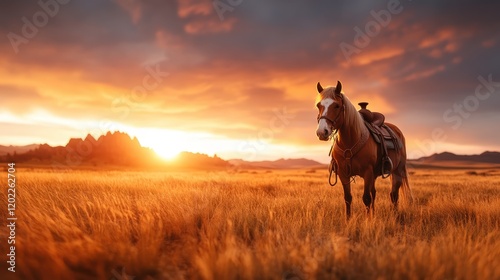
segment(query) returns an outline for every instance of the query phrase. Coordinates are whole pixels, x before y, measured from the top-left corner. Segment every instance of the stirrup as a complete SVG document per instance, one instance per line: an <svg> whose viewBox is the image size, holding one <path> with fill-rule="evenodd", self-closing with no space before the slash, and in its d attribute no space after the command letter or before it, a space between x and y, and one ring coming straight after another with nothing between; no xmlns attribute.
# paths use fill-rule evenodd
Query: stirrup
<svg viewBox="0 0 500 280"><path fill-rule="evenodd" d="M383 179L388 178L391 174L393 168L393 164L391 159L389 157L385 157L382 161L382 172L381 176ZM389 164L389 168L387 169L386 170L386 166L387 162ZM387 172L385 171L387 170Z"/></svg>

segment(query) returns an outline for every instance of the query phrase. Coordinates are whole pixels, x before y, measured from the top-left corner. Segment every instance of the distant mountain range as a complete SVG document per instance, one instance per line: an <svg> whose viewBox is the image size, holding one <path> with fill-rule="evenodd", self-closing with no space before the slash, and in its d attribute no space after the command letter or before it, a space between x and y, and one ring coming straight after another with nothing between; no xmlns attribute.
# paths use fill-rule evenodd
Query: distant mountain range
<svg viewBox="0 0 500 280"><path fill-rule="evenodd" d="M415 160L411 160L411 163L436 165L448 163L460 164L464 166L480 163L489 164L500 164L500 152L493 152L487 151L477 155L459 155L448 152L438 153ZM272 161L246 161L239 159L232 159L227 161L236 167L245 168L279 169L296 168L321 168L327 165L316 161L304 158L294 159L282 159Z"/></svg>
<svg viewBox="0 0 500 280"><path fill-rule="evenodd" d="M459 155L448 152L438 153L432 155L427 157L423 157L417 160L417 162L428 163L451 162L459 162L468 163L466 162L475 163L491 163L500 164L500 152L487 151L477 155Z"/></svg>
<svg viewBox="0 0 500 280"><path fill-rule="evenodd" d="M8 153L12 154L17 153L17 154L24 153L37 148L41 145L37 144L30 144L32 145L18 146L11 146L13 145L8 146L4 146L0 145L0 156L7 155Z"/></svg>

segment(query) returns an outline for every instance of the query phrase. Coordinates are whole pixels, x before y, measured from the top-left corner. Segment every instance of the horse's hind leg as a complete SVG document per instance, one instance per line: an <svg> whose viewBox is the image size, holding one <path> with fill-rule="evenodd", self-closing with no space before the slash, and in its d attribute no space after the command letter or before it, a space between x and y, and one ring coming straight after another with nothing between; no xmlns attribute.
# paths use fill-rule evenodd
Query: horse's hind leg
<svg viewBox="0 0 500 280"><path fill-rule="evenodd" d="M399 192L399 190L403 182L403 178L400 173L396 171L391 176L391 181L392 187L390 195L391 200L392 204L393 202L394 210L397 210L398 206Z"/></svg>
<svg viewBox="0 0 500 280"><path fill-rule="evenodd" d="M374 210L374 203L376 191L375 190L375 178L373 172L368 171L363 177L364 181L364 186L363 201L366 207L367 213L370 214L370 210Z"/></svg>
<svg viewBox="0 0 500 280"><path fill-rule="evenodd" d="M375 177L371 190L371 199L372 197L371 209L374 214L375 211L375 206L374 208L376 195L375 183L376 179Z"/></svg>

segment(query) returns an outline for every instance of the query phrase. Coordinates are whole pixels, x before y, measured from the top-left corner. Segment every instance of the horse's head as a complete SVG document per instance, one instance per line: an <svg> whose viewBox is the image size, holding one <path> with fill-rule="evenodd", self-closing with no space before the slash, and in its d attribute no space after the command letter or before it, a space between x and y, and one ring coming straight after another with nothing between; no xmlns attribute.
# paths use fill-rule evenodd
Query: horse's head
<svg viewBox="0 0 500 280"><path fill-rule="evenodd" d="M341 127L343 120L343 115L345 111L344 101L341 93L342 85L339 80L336 87L331 87L323 88L319 82L317 85L318 94L316 100L316 106L319 112L317 117L318 123L316 134L320 140L325 141L329 140L334 130L338 129Z"/></svg>

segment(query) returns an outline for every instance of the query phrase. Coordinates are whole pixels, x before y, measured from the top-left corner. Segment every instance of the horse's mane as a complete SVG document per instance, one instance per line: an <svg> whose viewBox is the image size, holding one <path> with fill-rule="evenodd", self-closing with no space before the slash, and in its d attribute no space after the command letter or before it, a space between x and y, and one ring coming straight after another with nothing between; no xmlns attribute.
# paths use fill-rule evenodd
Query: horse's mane
<svg viewBox="0 0 500 280"><path fill-rule="evenodd" d="M361 133L367 133L367 129L365 125L362 117L347 96L342 93L341 94L345 108L345 114L344 125L350 128L349 131L355 135L361 135ZM325 89L320 93L316 99L316 103L317 103L325 98L332 98L333 100L337 100L340 98L335 93L335 87L330 87ZM339 139L343 136L339 135Z"/></svg>

